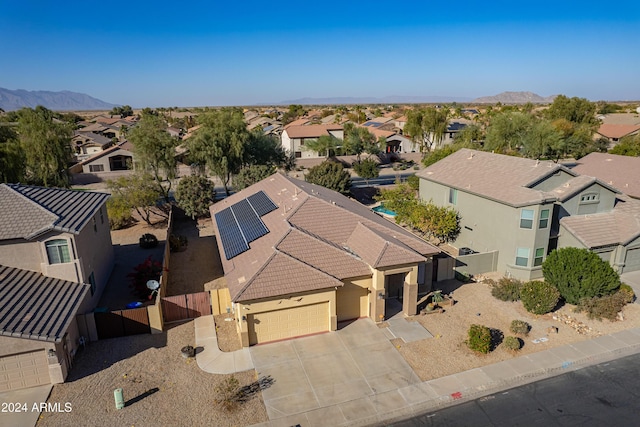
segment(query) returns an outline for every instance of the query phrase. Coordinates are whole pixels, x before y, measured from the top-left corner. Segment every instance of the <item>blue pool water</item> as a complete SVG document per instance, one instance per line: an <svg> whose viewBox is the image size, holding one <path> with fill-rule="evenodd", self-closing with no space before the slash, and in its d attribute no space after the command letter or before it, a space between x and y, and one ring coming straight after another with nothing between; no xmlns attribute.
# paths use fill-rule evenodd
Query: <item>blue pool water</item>
<svg viewBox="0 0 640 427"><path fill-rule="evenodd" d="M396 212L387 209L383 206L382 205L372 208L373 211L377 212L390 216L394 217L397 215Z"/></svg>

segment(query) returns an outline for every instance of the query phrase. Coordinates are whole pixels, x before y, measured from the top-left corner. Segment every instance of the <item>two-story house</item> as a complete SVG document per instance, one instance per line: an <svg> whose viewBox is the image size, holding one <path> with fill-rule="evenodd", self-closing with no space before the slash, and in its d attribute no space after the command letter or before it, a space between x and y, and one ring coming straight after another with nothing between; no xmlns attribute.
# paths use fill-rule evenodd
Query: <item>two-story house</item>
<svg viewBox="0 0 640 427"><path fill-rule="evenodd" d="M0 391L28 387L34 385L64 381L80 341L79 333L75 318L76 314L89 312L97 305L115 263L106 209L108 194L11 184L0 184Z"/></svg>
<svg viewBox="0 0 640 427"><path fill-rule="evenodd" d="M442 206L452 206L461 215L461 232L453 244L455 248L467 248L480 253L497 252L497 271L525 280L542 277L541 265L548 254L555 248L569 246L585 247L597 252L620 272L636 268L635 247L640 245L640 221L633 225L633 218L640 218L636 203L612 186L596 178L577 173L557 163L508 156L467 149L462 149L420 172L420 198ZM627 218L623 226L614 219L622 217ZM593 235L611 237L593 239Z"/></svg>
<svg viewBox="0 0 640 427"><path fill-rule="evenodd" d="M289 124L283 131L281 137L281 142L284 149L293 154L295 158L319 158L326 157L327 153L319 153L311 150L305 149L305 143L311 140L315 141L322 136L331 136L340 140L344 140L344 131L342 125L332 124L310 125L295 125Z"/></svg>

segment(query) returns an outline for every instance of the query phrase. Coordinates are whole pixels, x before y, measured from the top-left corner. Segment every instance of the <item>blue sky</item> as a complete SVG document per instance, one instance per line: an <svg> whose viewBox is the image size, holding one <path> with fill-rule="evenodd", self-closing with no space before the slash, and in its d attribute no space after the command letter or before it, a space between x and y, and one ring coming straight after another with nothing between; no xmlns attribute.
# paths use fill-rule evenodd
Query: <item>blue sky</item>
<svg viewBox="0 0 640 427"><path fill-rule="evenodd" d="M241 105L282 101L308 97L383 97L388 95L478 97L508 91L530 91L546 96L559 93L596 100L640 100L640 1L601 2L584 1L490 2L371 1L271 2L233 1L145 2L100 2L0 0L0 88L83 92L108 102L138 107L224 105Z"/></svg>

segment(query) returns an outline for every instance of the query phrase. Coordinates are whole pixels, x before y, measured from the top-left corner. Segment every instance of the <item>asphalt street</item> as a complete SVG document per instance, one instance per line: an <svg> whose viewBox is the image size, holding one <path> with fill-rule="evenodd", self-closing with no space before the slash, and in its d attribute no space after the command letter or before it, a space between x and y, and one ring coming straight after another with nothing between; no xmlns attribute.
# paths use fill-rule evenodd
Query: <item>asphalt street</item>
<svg viewBox="0 0 640 427"><path fill-rule="evenodd" d="M405 421L393 423L393 427L442 426L470 426L474 427L495 426L640 426L640 354L586 368L491 395L435 412L430 412Z"/></svg>

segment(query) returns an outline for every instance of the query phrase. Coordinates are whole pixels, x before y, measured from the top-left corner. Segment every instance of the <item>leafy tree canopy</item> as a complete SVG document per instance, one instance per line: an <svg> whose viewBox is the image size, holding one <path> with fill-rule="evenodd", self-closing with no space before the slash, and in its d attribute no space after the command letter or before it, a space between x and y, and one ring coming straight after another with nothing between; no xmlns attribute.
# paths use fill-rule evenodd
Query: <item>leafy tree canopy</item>
<svg viewBox="0 0 640 427"><path fill-rule="evenodd" d="M191 176L183 177L178 184L176 191L176 200L180 208L193 219L197 216L202 216L209 213L209 207L213 204L215 197L215 188L214 183L205 177L200 175L193 175Z"/></svg>
<svg viewBox="0 0 640 427"><path fill-rule="evenodd" d="M361 177L365 179L371 179L379 177L379 172L378 165L376 161L372 159L365 159L361 161L354 163L353 166L354 171Z"/></svg>
<svg viewBox="0 0 640 427"><path fill-rule="evenodd" d="M274 166L260 165L251 165L241 169L239 173L233 177L233 182L234 186L238 191L248 187L272 175L276 171Z"/></svg>
<svg viewBox="0 0 640 427"><path fill-rule="evenodd" d="M622 138L617 145L610 150L610 153L613 154L629 156L640 156L640 134L633 136L626 136Z"/></svg>
<svg viewBox="0 0 640 427"><path fill-rule="evenodd" d="M586 249L568 247L555 250L547 257L542 266L545 281L556 287L565 301L571 304L578 304L581 298L597 297L611 294L620 287L620 278L610 265L596 254Z"/></svg>
<svg viewBox="0 0 640 427"><path fill-rule="evenodd" d="M114 203L114 208L123 211L127 206L129 210L135 209L139 215L147 224L152 225L151 220L151 215L155 208L157 202L163 194L159 189L154 179L149 173L141 172L137 172L131 175L119 177L118 179L107 181L108 187L112 193L112 197L116 199Z"/></svg>
<svg viewBox="0 0 640 427"><path fill-rule="evenodd" d="M591 102L584 98L572 97L574 98L569 98L564 95L559 95L554 100L550 107L545 112L546 117L551 120L564 119L574 123L581 123L596 126L598 121L595 115L596 111L596 104Z"/></svg>
<svg viewBox="0 0 640 427"><path fill-rule="evenodd" d="M449 122L449 108L444 108L426 107L428 108L410 110L407 114L407 122L404 128L405 134L410 135L414 142L420 145L422 153L439 147L444 139Z"/></svg>
<svg viewBox="0 0 640 427"><path fill-rule="evenodd" d="M306 181L322 186L341 193L348 193L351 183L350 176L349 174L340 163L335 163L326 161L309 169L308 173L306 176Z"/></svg>
<svg viewBox="0 0 640 427"><path fill-rule="evenodd" d="M321 135L318 139L314 140L305 140L305 144L302 149L309 151L313 151L325 156L327 158L334 154L338 146L342 144L341 140L331 135Z"/></svg>
<svg viewBox="0 0 640 427"><path fill-rule="evenodd" d="M278 139L270 135L266 135L259 129L251 132L244 150L244 165L265 165L269 166L282 167L286 164L288 157L287 153Z"/></svg>

